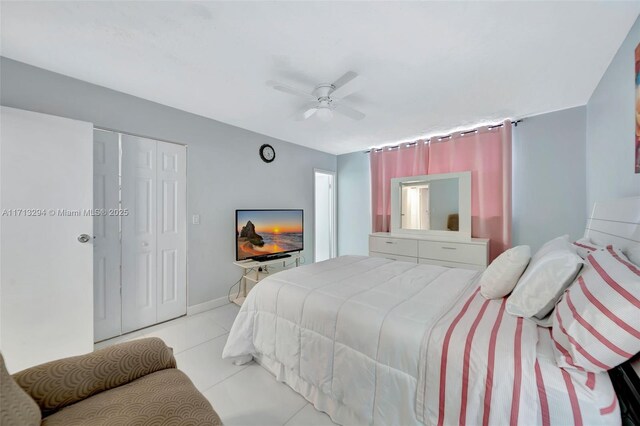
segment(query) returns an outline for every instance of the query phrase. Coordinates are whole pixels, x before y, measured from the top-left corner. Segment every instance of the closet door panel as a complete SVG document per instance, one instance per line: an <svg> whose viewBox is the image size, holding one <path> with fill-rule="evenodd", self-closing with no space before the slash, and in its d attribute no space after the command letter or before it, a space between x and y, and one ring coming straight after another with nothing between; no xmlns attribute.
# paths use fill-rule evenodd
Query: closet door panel
<svg viewBox="0 0 640 426"><path fill-rule="evenodd" d="M119 133L94 130L94 209L97 213L94 218L94 341L101 341L121 334L120 268L121 252L119 224L119 217L115 215L103 214L111 209L119 210Z"/></svg>
<svg viewBox="0 0 640 426"><path fill-rule="evenodd" d="M157 236L158 258L157 272L158 282L158 322L165 321L186 314L186 281L187 277L186 268L186 148L180 145L163 142L157 142L157 162L158 166L157 181L157 194L158 230Z"/></svg>
<svg viewBox="0 0 640 426"><path fill-rule="evenodd" d="M157 162L157 143L153 140L122 134L122 208L129 211L122 218L122 329L125 333L157 323L157 261L156 257L157 247L157 190L156 186Z"/></svg>

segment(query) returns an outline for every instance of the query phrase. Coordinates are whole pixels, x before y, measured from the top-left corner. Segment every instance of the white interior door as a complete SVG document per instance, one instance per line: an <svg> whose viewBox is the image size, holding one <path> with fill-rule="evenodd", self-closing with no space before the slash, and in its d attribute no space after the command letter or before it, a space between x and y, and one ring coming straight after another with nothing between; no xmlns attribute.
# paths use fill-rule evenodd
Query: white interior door
<svg viewBox="0 0 640 426"><path fill-rule="evenodd" d="M314 170L314 177L315 193L314 212L315 232L314 236L315 244L315 248L314 253L316 262L326 260L336 256L335 213L335 173L326 171Z"/></svg>
<svg viewBox="0 0 640 426"><path fill-rule="evenodd" d="M180 145L157 141L157 211L158 215L157 230L157 275L158 279L157 322L165 321L186 314L186 172L186 148Z"/></svg>
<svg viewBox="0 0 640 426"><path fill-rule="evenodd" d="M402 201L401 210L401 221L403 229L412 229L410 210L411 212L411 203L410 205L411 199L410 194L412 193L411 188L407 186L403 186L401 190L402 192L401 203Z"/></svg>
<svg viewBox="0 0 640 426"><path fill-rule="evenodd" d="M43 114L1 107L0 158L0 224L1 228L0 243L0 348L11 373L37 364L64 357L93 351L93 246L90 237L84 244L77 238L82 234L93 235L93 217L84 211L91 209L93 201L93 124Z"/></svg>
<svg viewBox="0 0 640 426"><path fill-rule="evenodd" d="M109 214L118 212L120 199L119 188L119 133L95 130L94 135L94 235L94 335L95 341L101 341L121 334L121 314L120 271L121 251L119 222L121 218L116 214Z"/></svg>
<svg viewBox="0 0 640 426"><path fill-rule="evenodd" d="M127 135L121 135L122 160L122 172L121 207L129 214L122 216L122 332L125 333L157 323L157 266L156 257L157 235L157 195L156 180L157 158L157 145L155 140Z"/></svg>
<svg viewBox="0 0 640 426"><path fill-rule="evenodd" d="M431 229L430 224L430 202L429 189L428 185L421 188L420 193L420 218L421 216L420 223L420 229L429 230Z"/></svg>

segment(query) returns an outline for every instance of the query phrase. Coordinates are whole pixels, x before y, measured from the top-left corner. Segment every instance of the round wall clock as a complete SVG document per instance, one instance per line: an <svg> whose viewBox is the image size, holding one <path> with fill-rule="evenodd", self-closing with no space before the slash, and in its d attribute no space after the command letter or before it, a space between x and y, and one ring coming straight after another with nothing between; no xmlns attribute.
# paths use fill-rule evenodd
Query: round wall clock
<svg viewBox="0 0 640 426"><path fill-rule="evenodd" d="M273 162L275 158L275 151L273 147L271 145L267 144L263 144L260 148L259 153L261 158L264 162L269 163Z"/></svg>

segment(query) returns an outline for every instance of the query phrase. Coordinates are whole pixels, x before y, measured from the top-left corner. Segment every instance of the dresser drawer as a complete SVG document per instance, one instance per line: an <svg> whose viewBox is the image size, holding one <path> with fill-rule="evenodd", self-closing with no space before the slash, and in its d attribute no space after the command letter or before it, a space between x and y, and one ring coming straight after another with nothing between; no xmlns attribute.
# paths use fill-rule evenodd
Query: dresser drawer
<svg viewBox="0 0 640 426"><path fill-rule="evenodd" d="M417 257L413 257L397 255L385 253L373 252L369 252L369 256L372 257L386 258L387 259L407 262L414 263L418 263L418 259Z"/></svg>
<svg viewBox="0 0 640 426"><path fill-rule="evenodd" d="M369 251L374 252L392 254L401 256L418 257L418 241L416 240L398 238L370 236L369 243Z"/></svg>
<svg viewBox="0 0 640 426"><path fill-rule="evenodd" d="M418 252L420 258L439 260L448 262L452 262L481 265L486 267L487 257L487 245L468 244L456 242L424 241L419 241L419 247Z"/></svg>

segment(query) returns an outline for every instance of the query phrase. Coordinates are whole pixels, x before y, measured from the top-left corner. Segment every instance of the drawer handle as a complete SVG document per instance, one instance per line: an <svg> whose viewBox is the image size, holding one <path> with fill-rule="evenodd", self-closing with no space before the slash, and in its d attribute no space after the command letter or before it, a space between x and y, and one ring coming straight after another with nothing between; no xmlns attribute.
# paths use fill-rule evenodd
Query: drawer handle
<svg viewBox="0 0 640 426"><path fill-rule="evenodd" d="M455 247L449 247L443 246L440 248L447 250L457 250L457 248Z"/></svg>
<svg viewBox="0 0 640 426"><path fill-rule="evenodd" d="M395 242L390 241L386 241L386 244L395 244Z"/></svg>

